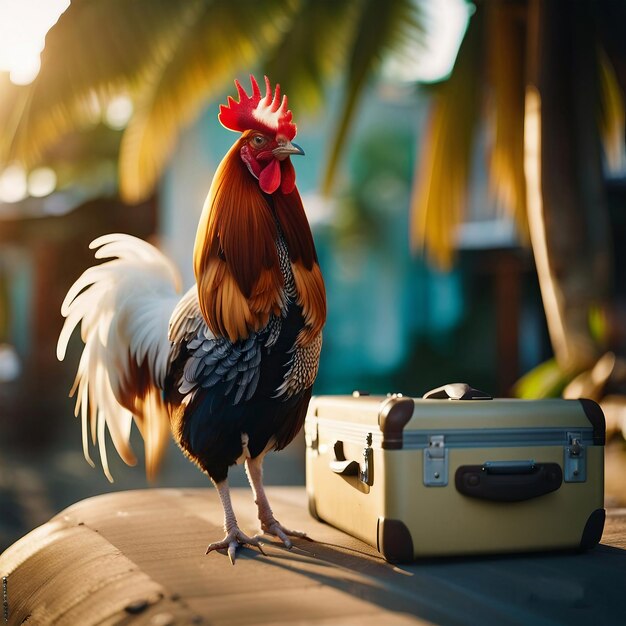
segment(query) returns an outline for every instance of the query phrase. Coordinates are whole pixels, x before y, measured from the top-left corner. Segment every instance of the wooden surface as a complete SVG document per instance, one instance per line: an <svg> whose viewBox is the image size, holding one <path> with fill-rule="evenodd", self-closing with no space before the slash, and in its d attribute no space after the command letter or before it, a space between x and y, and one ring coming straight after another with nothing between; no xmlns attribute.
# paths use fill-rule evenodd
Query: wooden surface
<svg viewBox="0 0 626 626"><path fill-rule="evenodd" d="M0 556L0 576L6 577L9 624L87 626L94 624L125 624L159 626L194 624L228 625L261 624L389 625L418 624L542 625L557 624L626 624L626 509L609 511L602 544L587 554L546 554L509 557L422 561L406 567L387 564L373 548L309 517L303 488L274 488L267 490L277 518L287 526L305 530L316 542L297 540L291 552L270 538L265 544L266 556L247 548L240 551L234 568L223 553L204 554L207 543L222 538L222 514L215 490L156 489L108 494L77 503L19 541ZM258 526L250 490L235 489L232 500L242 528L253 533Z"/></svg>

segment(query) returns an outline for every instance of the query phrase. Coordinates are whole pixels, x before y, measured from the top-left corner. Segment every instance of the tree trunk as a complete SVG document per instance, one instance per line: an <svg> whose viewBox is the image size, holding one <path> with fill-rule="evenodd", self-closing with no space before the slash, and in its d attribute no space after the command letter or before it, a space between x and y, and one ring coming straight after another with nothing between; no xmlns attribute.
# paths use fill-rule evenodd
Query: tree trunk
<svg viewBox="0 0 626 626"><path fill-rule="evenodd" d="M599 101L598 64L589 2L581 2L530 0L528 31L528 81L525 118L525 171L527 182L529 228L550 336L557 362L564 371L575 372L590 367L599 356L598 347L590 332L589 315L591 308L604 305L609 293L611 259L609 221L603 183L601 148L598 129Z"/></svg>

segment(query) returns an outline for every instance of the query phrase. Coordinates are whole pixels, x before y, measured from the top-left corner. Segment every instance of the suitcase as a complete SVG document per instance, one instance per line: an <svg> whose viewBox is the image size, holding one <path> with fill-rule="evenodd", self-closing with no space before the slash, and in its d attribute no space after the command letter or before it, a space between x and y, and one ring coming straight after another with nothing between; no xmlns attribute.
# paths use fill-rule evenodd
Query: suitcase
<svg viewBox="0 0 626 626"><path fill-rule="evenodd" d="M592 400L541 400L495 399L460 382L436 389L417 400L397 393L386 397L355 392L352 396L313 396L305 422L307 494L310 514L372 545L390 562L410 562L414 558L567 549L588 549L600 542L606 517L603 506L605 421L601 408Z"/></svg>

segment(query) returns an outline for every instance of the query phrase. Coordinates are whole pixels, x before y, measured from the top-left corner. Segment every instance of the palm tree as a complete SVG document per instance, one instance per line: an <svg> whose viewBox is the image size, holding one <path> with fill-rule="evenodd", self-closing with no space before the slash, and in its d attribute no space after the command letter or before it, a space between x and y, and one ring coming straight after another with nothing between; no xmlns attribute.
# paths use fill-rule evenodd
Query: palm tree
<svg viewBox="0 0 626 626"><path fill-rule="evenodd" d="M210 100L232 85L232 78L260 65L287 93L298 94L293 104L302 108L321 104L326 84L341 71L344 75L343 96L328 171L333 172L364 86L384 55L404 50L407 45L419 46L423 31L420 10L412 0L221 0L131 0L82 0L73 2L47 36L40 73L29 87L4 89L0 117L6 130L0 143L0 161L18 160L28 164L45 160L51 150L67 133L93 124L94 114L120 92L131 97L135 110L123 134L119 154L119 182L122 198L136 203L150 194L165 166L181 129L195 119Z"/></svg>
<svg viewBox="0 0 626 626"><path fill-rule="evenodd" d="M603 171L602 138L607 165L620 169L624 163L624 117L623 98L626 85L625 3L620 1L512 0L478 3L450 77L434 94L428 135L423 145L412 208L412 236L414 245L424 248L437 265L448 267L453 260L454 226L462 219L476 135L483 124L492 136L488 165L494 191L517 224L521 238L530 238L555 358L522 379L517 390L525 396L540 396L562 391L566 384L580 374L566 394L598 395L615 363L605 357L592 377L590 371L603 353L589 320L607 310L611 295L611 240Z"/></svg>
<svg viewBox="0 0 626 626"><path fill-rule="evenodd" d="M546 394L595 363L601 353L589 326L589 313L602 311L608 302L611 258L600 144L603 135L608 162L617 164L623 152L623 96L626 85L625 4L622 0L478 0L450 78L434 88L430 125L423 145L412 208L412 239L436 264L446 267L453 263L454 227L462 220L477 130L489 126L493 137L489 162L494 191L517 222L520 235L532 243L555 359L521 389L524 393ZM421 46L424 29L422 14L415 0L187 0L75 0L48 35L38 78L28 87L3 88L0 116L4 132L0 141L0 161L19 160L29 165L44 160L65 135L93 123L94 113L120 92L130 96L135 110L122 136L119 154L119 187L123 199L133 203L151 194L182 128L196 117L209 100L221 94L233 77L251 67L261 67L289 93L299 93L295 106L312 107L321 104L328 82L343 73L341 105L323 185L328 190L364 88L385 56ZM556 371L557 384L537 387L536 380L553 380Z"/></svg>

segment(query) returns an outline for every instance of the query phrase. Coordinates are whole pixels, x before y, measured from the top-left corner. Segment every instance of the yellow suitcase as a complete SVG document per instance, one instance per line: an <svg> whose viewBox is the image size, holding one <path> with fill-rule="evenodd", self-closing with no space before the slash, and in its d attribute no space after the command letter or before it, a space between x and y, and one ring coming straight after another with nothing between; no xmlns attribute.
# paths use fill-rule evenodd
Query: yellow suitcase
<svg viewBox="0 0 626 626"><path fill-rule="evenodd" d="M418 400L397 394L384 397L355 392L352 396L321 396L312 398L305 423L307 490L310 514L376 547L388 561L405 562L422 557L534 551L594 547L601 539L605 517L603 505L605 420L599 405L589 400L539 400L495 399L462 383L455 383L436 389Z"/></svg>

